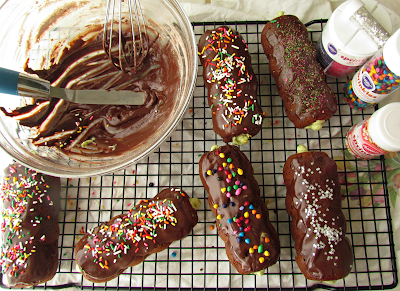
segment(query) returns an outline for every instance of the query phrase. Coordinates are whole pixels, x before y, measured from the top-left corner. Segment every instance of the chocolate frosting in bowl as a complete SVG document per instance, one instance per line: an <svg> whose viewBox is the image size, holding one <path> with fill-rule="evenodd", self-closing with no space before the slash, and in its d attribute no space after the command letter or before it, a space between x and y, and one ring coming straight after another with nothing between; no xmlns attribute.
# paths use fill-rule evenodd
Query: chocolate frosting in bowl
<svg viewBox="0 0 400 291"><path fill-rule="evenodd" d="M18 120L20 124L31 128L31 139L33 144L37 146L54 146L60 149L64 154L102 156L107 155L112 156L121 154L145 142L161 127L174 108L174 99L180 85L179 65L174 46L168 38L148 28L150 49L147 57L135 74L121 72L107 59L102 46L102 26L94 24L86 34L76 38L69 42L68 46L56 47L50 55L52 65L48 68L40 70L31 69L28 60L25 69L28 73L35 74L43 79L49 80L53 86L75 89L97 89L143 91L146 97L144 104L139 106L123 105L90 105L73 103L54 98L50 101L35 100L34 104L27 105L10 111L4 108L0 108L6 115Z"/></svg>

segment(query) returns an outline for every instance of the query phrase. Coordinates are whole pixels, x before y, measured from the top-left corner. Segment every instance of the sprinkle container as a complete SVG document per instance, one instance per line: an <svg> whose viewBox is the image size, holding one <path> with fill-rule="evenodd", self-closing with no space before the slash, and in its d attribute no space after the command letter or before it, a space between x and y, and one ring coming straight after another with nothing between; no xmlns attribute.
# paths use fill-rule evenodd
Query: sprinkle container
<svg viewBox="0 0 400 291"><path fill-rule="evenodd" d="M375 1L367 0L362 1L358 0L345 1L333 13L325 27L317 44L317 56L319 61L324 68L325 74L337 78L344 77L354 72L382 47L389 38L392 26L388 13L384 7Z"/></svg>
<svg viewBox="0 0 400 291"><path fill-rule="evenodd" d="M345 99L352 109L353 108L361 110L370 108L381 101L400 87L400 28L388 41L383 48L376 53L354 76L354 77L345 84L344 91Z"/></svg>
<svg viewBox="0 0 400 291"><path fill-rule="evenodd" d="M395 102L386 105L373 113L372 115L362 122L350 128L346 136L346 146L351 154L358 158L367 160L384 154L388 152L395 152L400 151L400 120L398 117L400 114L400 102Z"/></svg>

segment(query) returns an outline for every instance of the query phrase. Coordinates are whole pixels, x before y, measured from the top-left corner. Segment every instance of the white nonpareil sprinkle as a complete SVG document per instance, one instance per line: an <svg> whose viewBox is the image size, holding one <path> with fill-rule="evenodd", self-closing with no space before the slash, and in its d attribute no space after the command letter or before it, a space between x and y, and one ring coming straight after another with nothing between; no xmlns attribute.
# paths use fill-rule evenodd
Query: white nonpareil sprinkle
<svg viewBox="0 0 400 291"><path fill-rule="evenodd" d="M305 169L304 166L296 168L298 169L294 169L294 175L299 177L301 183L305 189L297 198L301 201L304 199L306 203L302 207L310 226L306 234L306 237L314 237L316 241L313 245L313 251L312 255L315 256L316 250L327 250L322 253L324 253L327 261L339 259L335 255L335 247L342 239L341 237L343 234L341 227L334 227L337 226L336 220L340 218L338 216L330 220L324 219L331 209L322 206L325 200L333 200L333 191L334 181L327 179L323 185L310 182L311 175L315 172L319 172L320 168L313 169L311 168ZM322 213L323 210L327 213Z"/></svg>

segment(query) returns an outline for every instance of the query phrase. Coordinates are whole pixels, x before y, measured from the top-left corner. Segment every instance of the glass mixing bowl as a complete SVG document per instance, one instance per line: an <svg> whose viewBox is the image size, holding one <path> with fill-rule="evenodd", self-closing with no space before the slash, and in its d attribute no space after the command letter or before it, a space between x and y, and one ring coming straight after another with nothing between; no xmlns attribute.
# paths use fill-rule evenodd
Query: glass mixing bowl
<svg viewBox="0 0 400 291"><path fill-rule="evenodd" d="M181 121L191 99L195 83L197 71L197 49L191 24L179 3L174 0L140 0L145 18L155 25L161 36L169 38L174 45L179 69L180 83L173 101L173 110L158 129L147 139L120 155L89 156L75 156L67 155L56 147L36 146L30 140L30 129L20 125L17 121L0 113L0 146L15 159L21 163L38 171L55 176L72 178L77 177L85 177L115 172L137 162L147 156L160 146ZM49 52L56 42L67 42L76 35L80 34L95 24L102 25L104 21L106 8L106 0L75 1L69 0L7 0L0 8L0 18L4 24L0 27L0 66L22 72L28 56L31 62L41 62L49 58ZM15 108L21 105L22 98L0 94L0 107Z"/></svg>

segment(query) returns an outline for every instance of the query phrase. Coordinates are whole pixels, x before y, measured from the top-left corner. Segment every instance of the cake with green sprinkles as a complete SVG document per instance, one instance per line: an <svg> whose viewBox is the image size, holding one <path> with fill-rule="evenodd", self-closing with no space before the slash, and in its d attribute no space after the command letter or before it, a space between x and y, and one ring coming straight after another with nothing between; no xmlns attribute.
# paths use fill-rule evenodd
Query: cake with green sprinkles
<svg viewBox="0 0 400 291"><path fill-rule="evenodd" d="M203 67L203 79L208 92L208 103L212 113L213 128L216 134L222 137L224 142L239 145L247 143L249 138L255 135L261 130L263 121L265 114L262 110L257 95L257 79L252 67L250 55L248 51L248 47L241 35L233 29L226 26L219 26L221 27L206 31L201 37L199 41L198 50L200 61Z"/></svg>
<svg viewBox="0 0 400 291"><path fill-rule="evenodd" d="M318 63L316 55L316 50L308 36L308 32L306 27L296 16L290 15L283 15L274 19L266 24L261 34L261 42L264 51L269 61L269 69L276 82L276 86L278 93L283 100L285 111L290 121L293 122L296 128L311 128L314 130L318 130L322 128L322 124L333 116L337 109L337 101L333 92L326 82L324 72L322 66Z"/></svg>
<svg viewBox="0 0 400 291"><path fill-rule="evenodd" d="M2 271L2 280L6 286L14 288L25 288L42 284L53 278L58 268L58 243L59 231L58 218L60 210L60 179L39 173L34 170L25 167L17 163L13 163L6 169L0 192L1 200L1 256L0 260Z"/></svg>
<svg viewBox="0 0 400 291"><path fill-rule="evenodd" d="M152 199L142 200L133 208L126 213L116 216L109 221L87 231L75 247L75 255L78 268L86 279L95 283L107 282L123 273L127 268L141 263L150 255L164 250L173 242L184 238L190 233L198 221L197 213L188 195L180 189L168 188L163 190Z"/></svg>
<svg viewBox="0 0 400 291"><path fill-rule="evenodd" d="M346 277L351 271L354 258L351 246L346 234L346 220L342 211L340 185L335 161L324 152L312 151L307 151L291 155L284 165L283 174L287 191L286 198L286 210L292 219L291 226L291 231L296 252L296 261L301 271L307 279L319 281L334 281Z"/></svg>
<svg viewBox="0 0 400 291"><path fill-rule="evenodd" d="M276 231L270 221L267 207L260 195L260 191L257 181L255 180L252 166L246 155L235 146L227 145L220 147L216 147L201 156L200 163L200 175L203 185L209 194L208 200L211 210L215 214L218 234L225 243L226 254L230 262L240 274L263 274L268 267L276 263L280 253L280 242Z"/></svg>

